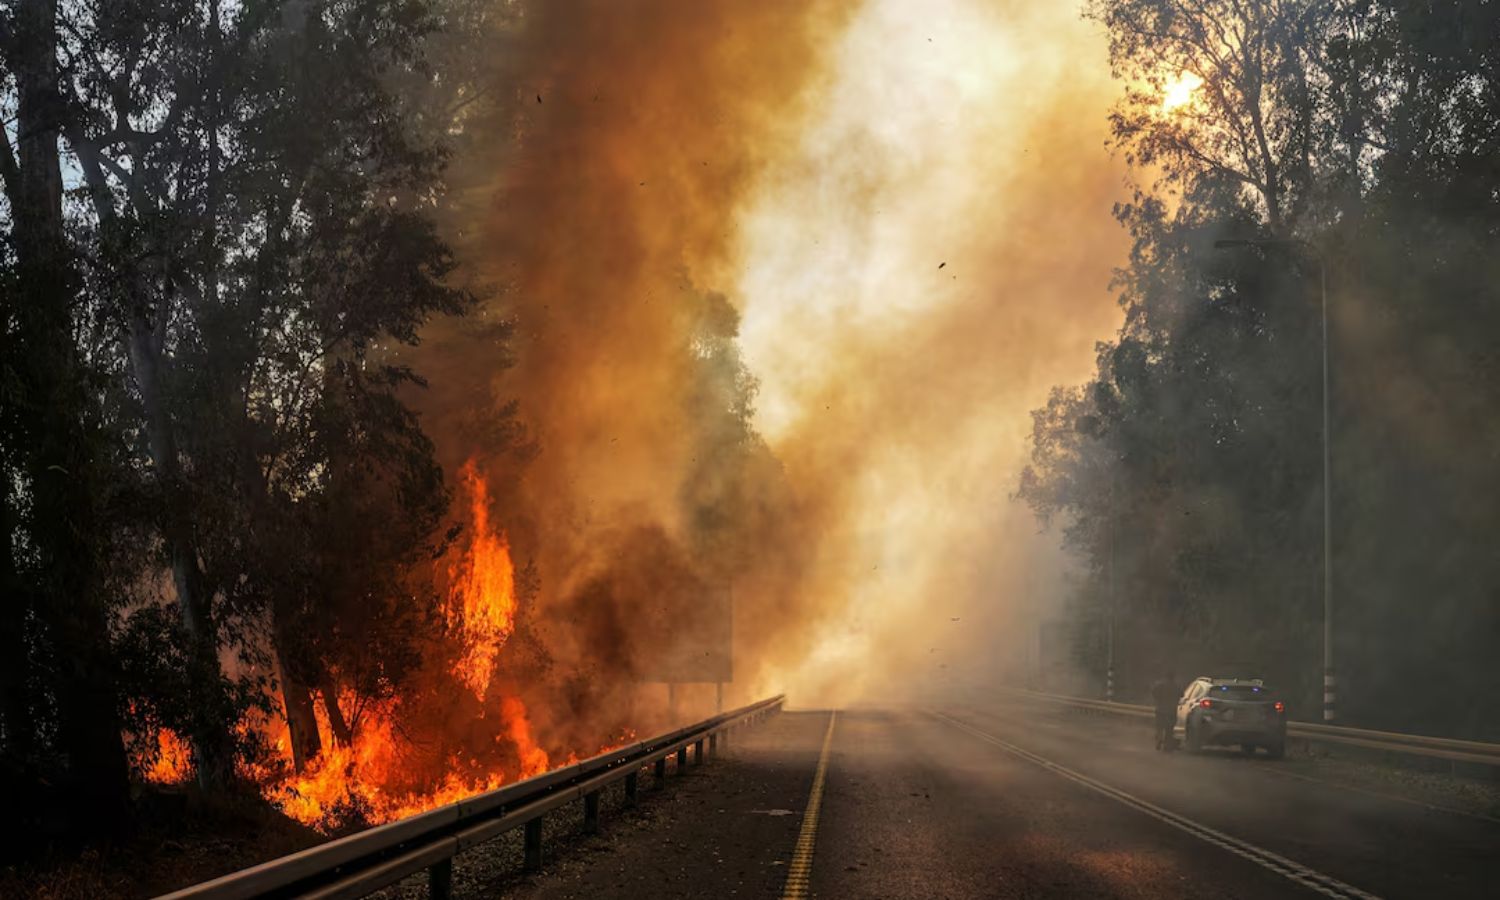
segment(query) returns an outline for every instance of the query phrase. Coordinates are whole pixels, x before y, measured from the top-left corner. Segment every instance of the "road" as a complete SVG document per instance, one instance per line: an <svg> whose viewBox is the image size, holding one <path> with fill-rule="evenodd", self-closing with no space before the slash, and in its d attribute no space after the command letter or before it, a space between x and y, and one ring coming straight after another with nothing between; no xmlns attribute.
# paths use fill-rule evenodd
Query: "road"
<svg viewBox="0 0 1500 900"><path fill-rule="evenodd" d="M1304 897L1500 897L1500 822L1325 784L1298 773L1296 764L1222 753L1162 756L1150 748L1149 725L999 703L979 708L786 712L737 742L729 758L695 771L685 792L652 827L538 878L522 894L539 898L681 897L960 898L1141 897L1267 898ZM823 774L815 817L807 814L820 767Z"/></svg>

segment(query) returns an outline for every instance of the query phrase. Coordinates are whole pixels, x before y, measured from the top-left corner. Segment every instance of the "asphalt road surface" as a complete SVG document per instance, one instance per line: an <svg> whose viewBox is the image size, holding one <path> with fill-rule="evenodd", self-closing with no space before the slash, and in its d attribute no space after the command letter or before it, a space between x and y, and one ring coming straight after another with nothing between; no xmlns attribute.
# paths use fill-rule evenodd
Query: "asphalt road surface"
<svg viewBox="0 0 1500 900"><path fill-rule="evenodd" d="M1299 774L1296 764L1224 753L1162 755L1152 750L1149 724L1078 716L1070 712L996 703L982 708L784 713L736 741L727 758L693 771L657 801L653 822L599 841L592 852L556 864L521 890L524 896L543 898L679 897L962 898L1140 897L1284 898L1349 897L1428 898L1500 897L1500 822L1348 789Z"/></svg>

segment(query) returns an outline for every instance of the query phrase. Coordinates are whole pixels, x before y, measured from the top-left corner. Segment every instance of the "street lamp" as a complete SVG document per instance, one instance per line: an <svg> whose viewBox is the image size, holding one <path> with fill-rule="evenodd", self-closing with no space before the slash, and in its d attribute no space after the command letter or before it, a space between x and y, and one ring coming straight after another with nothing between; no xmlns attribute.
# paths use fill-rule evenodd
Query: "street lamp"
<svg viewBox="0 0 1500 900"><path fill-rule="evenodd" d="M1324 666L1323 680L1324 686L1323 717L1325 722L1333 722L1336 717L1336 682L1333 651L1333 586L1331 512L1331 477L1329 365L1329 341L1325 259L1313 244L1300 239L1224 239L1213 242L1216 249L1251 247L1283 247L1299 249L1309 254L1318 265L1321 300L1323 517L1323 573L1324 627L1323 644Z"/></svg>
<svg viewBox="0 0 1500 900"><path fill-rule="evenodd" d="M1107 632L1106 702L1114 702L1115 664L1116 594L1115 502L1117 470L1111 466L1110 475L1108 533L1108 607Z"/></svg>

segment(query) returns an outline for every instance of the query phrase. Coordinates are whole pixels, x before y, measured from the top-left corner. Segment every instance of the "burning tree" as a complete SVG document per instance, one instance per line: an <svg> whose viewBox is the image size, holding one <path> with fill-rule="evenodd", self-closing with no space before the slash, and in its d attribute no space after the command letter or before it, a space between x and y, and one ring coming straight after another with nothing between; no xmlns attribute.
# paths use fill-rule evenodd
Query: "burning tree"
<svg viewBox="0 0 1500 900"><path fill-rule="evenodd" d="M288 721L290 761L304 767L331 743L349 745L368 710L387 702L412 671L441 604L430 574L449 497L429 442L399 395L417 381L399 357L432 315L464 312L473 298L446 282L454 264L431 219L445 153L439 139L403 125L406 99L392 87L397 75L424 69L427 41L441 24L438 3L223 3L181 0L125 5L26 0L0 13L0 102L23 113L19 156L3 141L6 238L23 237L19 259L3 253L5 315L29 349L6 363L20 379L5 400L6 651L3 747L21 771L61 768L89 810L125 792L121 722L152 748L152 772L181 772L184 745L200 783L218 790L244 774L245 718L262 706ZM116 817L86 815L78 821L106 825ZM63 168L78 179L64 194Z"/></svg>

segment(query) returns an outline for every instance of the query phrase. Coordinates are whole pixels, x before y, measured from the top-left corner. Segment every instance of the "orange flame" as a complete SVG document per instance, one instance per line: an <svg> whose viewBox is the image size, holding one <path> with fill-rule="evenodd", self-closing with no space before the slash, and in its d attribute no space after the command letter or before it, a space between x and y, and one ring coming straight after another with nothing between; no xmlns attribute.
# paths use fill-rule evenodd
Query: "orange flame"
<svg viewBox="0 0 1500 900"><path fill-rule="evenodd" d="M327 833L363 823L376 824L410 816L496 788L513 779L533 777L549 770L555 762L538 739L523 699L512 694L499 697L498 709L483 702L491 690L499 653L514 630L517 607L514 570L505 533L490 523L488 485L471 460L460 471L472 524L468 538L448 566L449 586L445 614L459 654L454 664L433 667L440 678L453 677L482 701L478 720L494 722L492 744L474 748L475 757L458 750L442 760L421 754L400 728L422 716L402 716L402 698L363 702L351 742L335 743L325 703L314 704L314 715L322 752L298 773L294 769L289 726L284 716L251 711L236 727L243 744L263 746L270 757L252 755L238 761L238 776L258 786L264 797L291 818ZM152 783L183 783L193 774L189 745L168 728L155 733L155 754L149 742L137 753L136 766ZM361 707L354 694L338 697L339 706L346 711ZM569 752L564 765L577 762L577 755Z"/></svg>
<svg viewBox="0 0 1500 900"><path fill-rule="evenodd" d="M471 459L460 471L460 479L469 493L472 527L467 553L461 555L449 566L450 588L447 616L449 625L456 629L463 643L463 654L455 664L454 672L482 701L485 697L499 651L514 629L516 606L514 571L505 534L492 528L489 521L488 486Z"/></svg>
<svg viewBox="0 0 1500 900"><path fill-rule="evenodd" d="M535 741L524 703L517 697L507 697L502 700L501 708L502 714L508 726L509 736L516 746L521 762L521 775L523 779L546 772L549 767L549 756Z"/></svg>
<svg viewBox="0 0 1500 900"><path fill-rule="evenodd" d="M508 780L507 774L476 759L450 758L439 781L412 786L410 760L403 758L410 745L397 733L398 700L365 711L362 724L350 747L325 744L322 754L301 773L263 780L266 796L292 818L328 831L350 814L375 823L398 819L493 789ZM466 492L471 523L467 541L450 563L446 619L460 649L451 673L482 702L489 691L499 653L514 629L517 604L513 566L505 533L491 524L487 483L472 460L461 468L459 478ZM550 767L549 756L535 738L523 701L508 695L500 700L500 725L495 742L514 744L521 779L542 773ZM290 744L284 721L278 721L276 747L284 757ZM320 734L331 735L324 706L315 708ZM341 699L345 708L353 707L353 697Z"/></svg>
<svg viewBox="0 0 1500 900"><path fill-rule="evenodd" d="M301 774L292 774L265 784L264 795L287 815L303 823L328 831L340 824L341 819L354 815L373 824L395 820L496 788L505 780L501 772L480 772L466 778L462 771L475 768L453 759L439 784L423 789L400 789L406 767L402 751L404 745L396 733L396 705L392 704L372 713L351 746L326 746L320 756ZM320 732L330 734L325 712L321 706L316 710ZM289 745L283 740L277 742L278 749Z"/></svg>
<svg viewBox="0 0 1500 900"><path fill-rule="evenodd" d="M156 732L156 752L153 759L147 759L144 752L136 757L136 766L142 770L142 777L150 783L167 785L184 783L192 777L194 771L190 747L176 732L163 728Z"/></svg>

